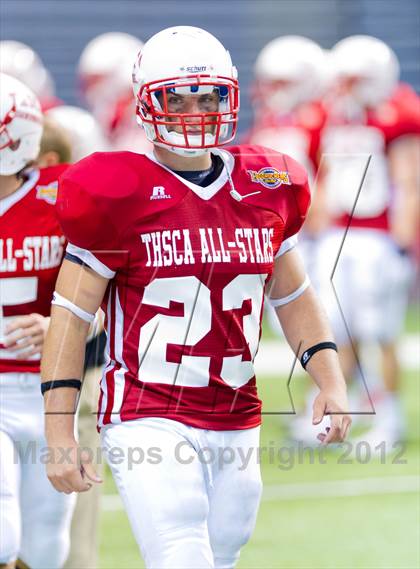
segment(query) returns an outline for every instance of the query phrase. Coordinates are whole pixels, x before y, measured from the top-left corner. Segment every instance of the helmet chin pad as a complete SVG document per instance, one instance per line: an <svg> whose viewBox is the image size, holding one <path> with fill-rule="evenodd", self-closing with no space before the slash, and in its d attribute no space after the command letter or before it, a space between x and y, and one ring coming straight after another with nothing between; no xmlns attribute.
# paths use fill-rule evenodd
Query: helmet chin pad
<svg viewBox="0 0 420 569"><path fill-rule="evenodd" d="M196 157L201 156L209 152L210 148L195 149L191 149L183 148L175 146L170 146L167 144L160 143L155 141L153 144L162 148L166 148L169 151L179 156L186 157Z"/></svg>
<svg viewBox="0 0 420 569"><path fill-rule="evenodd" d="M184 156L198 156L204 154L208 151L208 148L214 146L215 142L215 135L207 132L204 136L205 148L199 148L203 137L200 135L195 135L187 134L186 136L191 147L189 148L182 148L181 146L185 141L184 135L173 131L167 131L166 127L159 127L159 129L166 130L165 139L171 144L173 145L168 148L175 153Z"/></svg>

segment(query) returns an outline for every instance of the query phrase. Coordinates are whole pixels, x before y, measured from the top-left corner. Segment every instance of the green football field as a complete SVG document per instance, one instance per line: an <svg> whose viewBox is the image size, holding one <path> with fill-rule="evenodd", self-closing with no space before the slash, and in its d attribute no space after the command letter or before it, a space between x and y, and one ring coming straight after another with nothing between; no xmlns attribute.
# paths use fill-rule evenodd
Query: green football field
<svg viewBox="0 0 420 569"><path fill-rule="evenodd" d="M414 370L404 372L402 389L408 422L408 436L404 447L395 449L385 457L373 449L369 458L363 445L347 455L347 446L320 452L296 449L287 439L287 423L291 417L287 415L264 415L261 445L277 449L274 460L261 462L265 488L255 531L252 538L242 552L238 568L330 569L416 569L420 567L419 523L420 517L419 476L420 456L420 432L419 411L420 393L419 374ZM119 507L107 508L105 498L101 522L100 568L105 569L131 569L144 567L124 512ZM259 377L259 391L266 410L291 410L286 387L287 377ZM305 378L297 374L291 383L294 402L298 408L303 400ZM418 332L417 317L411 313L407 328L410 333ZM105 491L109 494L116 493L112 480L107 476ZM353 434L359 431L356 425Z"/></svg>

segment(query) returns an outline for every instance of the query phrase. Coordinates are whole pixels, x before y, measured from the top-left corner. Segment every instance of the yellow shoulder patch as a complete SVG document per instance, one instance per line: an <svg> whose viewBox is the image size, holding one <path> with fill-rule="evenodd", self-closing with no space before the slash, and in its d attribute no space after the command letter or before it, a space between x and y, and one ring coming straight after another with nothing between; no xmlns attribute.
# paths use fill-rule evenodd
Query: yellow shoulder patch
<svg viewBox="0 0 420 569"><path fill-rule="evenodd" d="M58 181L54 181L47 185L37 185L36 188L37 193L35 198L44 200L51 204L55 204L57 197L58 185Z"/></svg>

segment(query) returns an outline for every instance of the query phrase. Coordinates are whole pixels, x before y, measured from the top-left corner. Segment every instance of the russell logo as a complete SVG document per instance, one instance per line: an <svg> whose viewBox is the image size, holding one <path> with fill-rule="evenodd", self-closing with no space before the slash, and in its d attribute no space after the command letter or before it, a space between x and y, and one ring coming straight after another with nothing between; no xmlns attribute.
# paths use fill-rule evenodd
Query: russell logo
<svg viewBox="0 0 420 569"><path fill-rule="evenodd" d="M165 188L162 186L155 186L152 191L152 195L150 196L150 200L170 199L171 197L172 196L166 194L165 192Z"/></svg>
<svg viewBox="0 0 420 569"><path fill-rule="evenodd" d="M288 171L280 171L273 167L264 167L258 171L248 170L247 172L251 177L251 182L258 183L265 187L269 189L274 189L284 184L287 185L291 185Z"/></svg>

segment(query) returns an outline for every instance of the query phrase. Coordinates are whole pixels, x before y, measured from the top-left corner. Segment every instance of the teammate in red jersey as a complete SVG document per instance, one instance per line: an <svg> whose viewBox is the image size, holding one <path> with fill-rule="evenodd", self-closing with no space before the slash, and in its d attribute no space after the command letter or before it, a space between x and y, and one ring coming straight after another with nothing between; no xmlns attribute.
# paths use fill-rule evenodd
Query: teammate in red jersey
<svg viewBox="0 0 420 569"><path fill-rule="evenodd" d="M323 238L319 253L320 274L324 279L323 296L327 301L334 330L338 341L345 375L350 378L357 368L353 349L378 343L381 351L380 387L375 397L374 374L367 378L368 388L372 389L376 411L372 431L364 437L373 447L385 441L389 450L404 434L404 422L399 400L399 367L396 352L396 341L403 325L413 267L410 257L418 233L418 189L419 175L417 166L420 125L418 96L407 86L398 85L399 66L396 56L384 42L370 36L354 36L342 40L332 50L331 63L335 71L334 86L326 102L328 116L321 140L323 159L322 183L317 194L318 206L315 210L324 213L329 211L332 227ZM339 260L334 273L334 293L330 281L335 261ZM364 410L372 410L368 404Z"/></svg>
<svg viewBox="0 0 420 569"><path fill-rule="evenodd" d="M260 52L255 63L255 82L253 88L253 102L255 118L254 124L245 137L247 143L267 146L277 151L287 153L304 165L310 176L310 181L314 180L318 164L319 139L325 118L325 111L320 101L326 85L326 59L324 51L320 46L308 38L293 35L279 37L268 43Z"/></svg>
<svg viewBox="0 0 420 569"><path fill-rule="evenodd" d="M253 92L254 123L243 139L246 144L261 145L287 154L304 166L308 174L310 185L314 184L318 163L318 153L320 136L325 118L325 112L320 101L326 82L326 59L324 51L319 45L305 37L292 35L278 37L269 42L257 56L254 68L255 76ZM300 237L299 248L304 260L305 266L312 283L316 286L314 264L317 243L307 223ZM266 314L270 327L279 337L284 336L275 311L270 305L266 305Z"/></svg>
<svg viewBox="0 0 420 569"><path fill-rule="evenodd" d="M66 169L60 166L40 170L32 165L38 154L42 130L42 117L38 101L31 91L16 79L2 73L0 79L0 386L1 403L0 424L0 567L13 568L19 556L18 566L43 569L61 567L65 560L69 544L69 532L73 498L56 493L48 482L42 457L45 448L43 407L39 389L40 354L49 320L51 298L64 251L65 239L54 210L58 176Z"/></svg>
<svg viewBox="0 0 420 569"><path fill-rule="evenodd" d="M109 32L99 35L92 39L85 47L80 57L77 70L81 93L83 99L94 116L103 129L108 141L109 149L116 150L127 150L137 152L146 152L151 150L151 145L141 129L137 128L134 111L135 107L132 95L131 78L132 62L142 46L142 42L135 36L120 32Z"/></svg>
<svg viewBox="0 0 420 569"><path fill-rule="evenodd" d="M98 418L102 442L147 567L233 567L255 524L261 489L257 452L261 411L252 364L258 348L264 291L276 307L290 344L321 389L314 406L315 423L331 412L331 430L318 436L325 443L343 440L349 427L345 386L327 324L293 247L310 201L306 172L291 158L259 146L239 146L224 150L218 148L234 139L237 122L239 94L236 71L227 52L217 39L199 28L175 27L156 34L142 48L133 72L138 119L155 148L150 156L126 152L95 154L72 167L61 180L57 208L69 244L58 280L42 368L49 445L67 448L72 464L48 466L50 480L58 491L87 491L96 478L89 460L78 460L78 446L73 435L73 411L83 364L83 344L88 322L102 301L107 316L108 360L102 379ZM254 460L241 467L242 452L254 453ZM142 453L144 460L131 461L133 451ZM230 460L211 460L227 451Z"/></svg>

